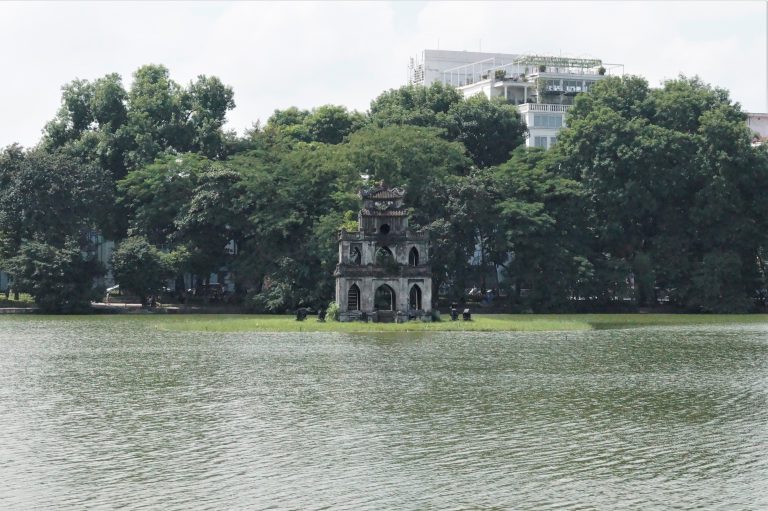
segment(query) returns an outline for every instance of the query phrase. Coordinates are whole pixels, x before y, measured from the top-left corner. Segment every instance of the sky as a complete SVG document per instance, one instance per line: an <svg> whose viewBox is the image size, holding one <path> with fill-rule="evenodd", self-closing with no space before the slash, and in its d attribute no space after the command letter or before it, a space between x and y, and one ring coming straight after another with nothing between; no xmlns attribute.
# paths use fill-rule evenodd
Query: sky
<svg viewBox="0 0 768 511"><path fill-rule="evenodd" d="M0 2L0 63L5 71L0 76L0 148L16 142L29 147L39 142L43 125L54 117L60 105L60 87L76 78L92 80L117 71L129 88L134 70L147 63L164 64L178 83L187 84L199 75L215 75L234 89L236 108L228 114L227 128L241 133L259 119L263 124L274 110L294 106L309 109L325 104L337 104L365 112L376 95L407 83L407 62L425 49L436 49L538 54L601 58L604 62L624 64L625 73L644 76L653 87L682 73L727 89L747 112L768 112L768 1L523 2L410 2L401 0L389 2L52 2Z"/></svg>

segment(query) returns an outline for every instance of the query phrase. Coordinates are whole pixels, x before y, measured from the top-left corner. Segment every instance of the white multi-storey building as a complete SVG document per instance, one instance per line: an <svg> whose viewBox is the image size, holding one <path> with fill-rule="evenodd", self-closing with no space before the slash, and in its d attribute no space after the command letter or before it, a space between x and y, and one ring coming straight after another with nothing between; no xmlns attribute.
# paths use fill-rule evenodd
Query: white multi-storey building
<svg viewBox="0 0 768 511"><path fill-rule="evenodd" d="M575 95L588 91L598 81L609 75L623 74L624 69L622 64L607 64L598 59L590 59L532 55L471 52L440 50L424 50L421 56L411 59L409 70L409 83L427 85L437 82L455 86L466 98L481 93L490 98L501 97L517 107L529 130L528 146L548 148L555 143L559 131L565 124L565 115L572 104Z"/></svg>

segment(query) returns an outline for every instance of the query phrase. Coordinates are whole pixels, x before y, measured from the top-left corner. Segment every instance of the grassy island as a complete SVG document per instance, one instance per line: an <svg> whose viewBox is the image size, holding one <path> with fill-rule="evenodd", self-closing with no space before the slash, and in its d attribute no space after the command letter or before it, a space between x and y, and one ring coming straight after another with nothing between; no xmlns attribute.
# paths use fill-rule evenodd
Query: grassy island
<svg viewBox="0 0 768 511"><path fill-rule="evenodd" d="M473 315L473 321L445 321L425 323L415 321L399 324L365 323L358 322L342 323L331 321L321 323L312 318L299 322L291 316L269 315L217 315L151 316L157 329L168 331L235 332L394 332L421 331L575 331L653 326L672 326L753 323L768 323L768 315L697 315L675 314L527 314L523 315L505 314Z"/></svg>

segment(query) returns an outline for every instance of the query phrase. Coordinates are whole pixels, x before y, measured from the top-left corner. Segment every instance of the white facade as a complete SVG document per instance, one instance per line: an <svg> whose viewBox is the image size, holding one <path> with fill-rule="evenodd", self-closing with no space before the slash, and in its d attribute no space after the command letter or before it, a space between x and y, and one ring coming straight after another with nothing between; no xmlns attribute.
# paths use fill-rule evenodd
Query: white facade
<svg viewBox="0 0 768 511"><path fill-rule="evenodd" d="M454 86L467 98L481 93L490 99L499 97L516 106L530 131L526 146L549 148L555 143L559 131L565 124L565 116L576 94L589 91L596 82L610 75L623 75L623 66L619 64L605 64L601 60L531 55L434 50L424 50L421 56L411 60L409 68L409 83L427 85L438 82Z"/></svg>
<svg viewBox="0 0 768 511"><path fill-rule="evenodd" d="M419 56L410 59L408 74L408 83L427 86L435 82L443 81L443 76L446 71L465 66L474 66L478 72L490 62L494 65L510 64L520 55L497 53L439 50L428 50L423 51Z"/></svg>
<svg viewBox="0 0 768 511"><path fill-rule="evenodd" d="M752 131L755 137L755 144L765 143L768 138L768 113L747 113L747 125Z"/></svg>

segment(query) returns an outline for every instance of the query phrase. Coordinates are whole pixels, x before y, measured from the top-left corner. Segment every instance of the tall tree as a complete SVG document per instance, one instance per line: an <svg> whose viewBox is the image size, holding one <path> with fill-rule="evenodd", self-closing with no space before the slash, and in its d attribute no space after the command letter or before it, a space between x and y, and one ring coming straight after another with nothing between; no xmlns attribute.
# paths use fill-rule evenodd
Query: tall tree
<svg viewBox="0 0 768 511"><path fill-rule="evenodd" d="M390 126L382 128L370 127L354 133L342 149L344 160L350 173L356 172L369 175L371 180L377 181L382 180L388 184L406 187L406 202L413 211L412 220L418 225L425 226L435 219L441 207L441 201L432 192L432 187L441 182L449 182L459 176L468 174L470 163L461 144L444 140L437 129L412 126Z"/></svg>
<svg viewBox="0 0 768 511"><path fill-rule="evenodd" d="M98 296L93 284L93 279L103 273L103 266L92 257L83 257L82 248L78 240L67 238L62 245L55 245L42 241L23 241L15 255L7 260L6 270L14 277L14 291L29 293L42 312L67 313L87 312L90 307L90 302Z"/></svg>
<svg viewBox="0 0 768 511"><path fill-rule="evenodd" d="M451 105L443 121L448 139L460 142L465 146L475 165L481 168L498 165L507 161L512 150L524 144L527 130L516 108L499 98L490 100L481 93L470 98Z"/></svg>
<svg viewBox="0 0 768 511"><path fill-rule="evenodd" d="M588 223L595 231L593 251L625 262L635 269L634 281L642 283L642 291L635 296L641 304L653 304L662 294L678 305L697 310L742 310L760 287L758 261L759 247L765 243L765 209L758 197L768 191L768 170L765 151L750 148L750 136L738 104L733 104L725 91L685 77L669 81L661 89L651 90L645 81L637 77L607 78L596 85L590 94L577 97L557 146L562 156L562 170L582 182L586 188ZM716 288L730 290L715 297L711 292L713 282L721 282ZM727 271L713 272L715 261L722 261Z"/></svg>
<svg viewBox="0 0 768 511"><path fill-rule="evenodd" d="M131 172L118 183L119 199L120 203L128 212L130 219L129 226L133 234L146 236L150 243L157 245L170 243L177 230L176 222L179 214L188 204L204 170L211 165L211 161L204 157L194 154L165 155L154 162Z"/></svg>
<svg viewBox="0 0 768 511"><path fill-rule="evenodd" d="M211 159L220 159L226 156L226 139L223 127L227 112L235 107L233 89L223 84L219 78L200 75L195 82L190 83L188 90L190 111L188 115L188 123L192 132L192 140L189 148L177 148L181 150L197 152Z"/></svg>
<svg viewBox="0 0 768 511"><path fill-rule="evenodd" d="M509 161L491 170L494 190L496 194L492 210L497 219L487 218L485 225L498 225L499 232L496 236L495 250L488 253L495 266L502 268L510 288L513 305L538 311L567 310L572 306L572 299L578 297L580 283L591 277L592 265L587 258L588 253L585 246L585 227L581 213L583 187L577 182L558 173L559 161L555 153L535 148L529 149L522 147L514 151ZM522 289L530 290L527 296L522 295Z"/></svg>
<svg viewBox="0 0 768 511"><path fill-rule="evenodd" d="M452 106L462 101L462 94L452 87L436 82L427 87L416 85L410 85L384 92L371 102L369 115L373 124L377 126L404 125L411 125L425 127L433 127L442 126L444 122L444 117Z"/></svg>
<svg viewBox="0 0 768 511"><path fill-rule="evenodd" d="M95 261L91 235L95 229L102 228L109 219L109 206L114 203L113 186L108 172L93 164L85 164L77 159L60 152L52 154L39 150L25 153L15 146L5 150L0 158L0 182L4 185L0 193L0 269L8 272L14 279L14 286L17 291L30 292L42 310L68 312L84 309L92 297L93 279L102 273L101 265Z"/></svg>
<svg viewBox="0 0 768 511"><path fill-rule="evenodd" d="M143 236L134 236L121 241L113 253L111 262L115 281L120 285L121 289L138 296L143 306L147 305L149 296L160 292L164 284L164 280L170 278L173 274L169 256L164 254L151 244Z"/></svg>
<svg viewBox="0 0 768 511"><path fill-rule="evenodd" d="M108 172L96 165L84 163L61 152L52 154L39 150L23 153L13 147L5 151L0 161L0 182L4 183L0 205L0 218L5 220L0 228L8 231L17 241L37 239L60 245L69 237L84 239L90 229L104 228L109 220L110 207L114 202L114 188Z"/></svg>

